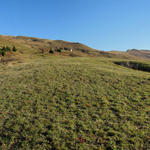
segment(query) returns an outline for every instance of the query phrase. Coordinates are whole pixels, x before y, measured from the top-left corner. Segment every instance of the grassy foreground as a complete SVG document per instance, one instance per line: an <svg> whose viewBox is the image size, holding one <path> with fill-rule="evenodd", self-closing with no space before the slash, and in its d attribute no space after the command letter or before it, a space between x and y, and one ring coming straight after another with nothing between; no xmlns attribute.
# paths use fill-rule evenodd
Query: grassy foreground
<svg viewBox="0 0 150 150"><path fill-rule="evenodd" d="M28 63L23 63L12 65L0 65L0 149L5 150L16 150L20 149L27 150L29 149L54 150L126 150L130 149L135 150L146 150L150 149L150 73L130 69L114 64L112 59L94 58L83 57L79 58L59 57L54 57L50 57L40 58Z"/></svg>

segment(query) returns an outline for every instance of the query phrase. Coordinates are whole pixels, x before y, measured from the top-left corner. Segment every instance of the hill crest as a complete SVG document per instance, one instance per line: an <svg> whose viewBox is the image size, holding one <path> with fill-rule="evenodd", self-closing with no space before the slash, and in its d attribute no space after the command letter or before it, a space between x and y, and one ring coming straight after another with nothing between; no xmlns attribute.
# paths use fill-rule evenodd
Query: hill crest
<svg viewBox="0 0 150 150"><path fill-rule="evenodd" d="M10 36L0 35L0 47L5 46L7 45L12 47L14 44L18 49L20 54L29 55L42 54L46 54L50 52L50 51L54 51L56 55L75 56L82 56L101 57L118 58L131 59L143 59L150 60L150 51L148 50L144 50L130 49L124 52L120 51L107 51L97 50L78 42L71 42L60 40L56 40L42 39L34 37L18 36ZM58 50L60 50L60 48L62 53L58 53ZM72 48L73 52L71 54L70 51Z"/></svg>

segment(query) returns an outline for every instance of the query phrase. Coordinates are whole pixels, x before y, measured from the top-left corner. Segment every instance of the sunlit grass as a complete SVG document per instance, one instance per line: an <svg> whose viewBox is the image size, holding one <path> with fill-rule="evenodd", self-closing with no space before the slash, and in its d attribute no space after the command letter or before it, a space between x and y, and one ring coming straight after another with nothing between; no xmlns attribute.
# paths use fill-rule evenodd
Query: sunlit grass
<svg viewBox="0 0 150 150"><path fill-rule="evenodd" d="M79 58L61 57L56 57L44 56L46 57L34 59L29 62L9 65L0 65L0 149L65 149L63 150L77 149L89 150L94 149L106 149L110 150L121 149L150 149L150 93L150 74L145 72L130 69L114 64L112 59L100 58L93 58L83 57Z"/></svg>

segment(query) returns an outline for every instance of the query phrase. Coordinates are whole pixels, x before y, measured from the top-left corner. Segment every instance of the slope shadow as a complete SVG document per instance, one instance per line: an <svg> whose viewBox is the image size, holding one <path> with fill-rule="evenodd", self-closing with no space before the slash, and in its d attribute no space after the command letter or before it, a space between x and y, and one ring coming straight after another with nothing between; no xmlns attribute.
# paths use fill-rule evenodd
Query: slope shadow
<svg viewBox="0 0 150 150"><path fill-rule="evenodd" d="M150 64L141 62L133 61L115 61L114 63L118 65L133 69L147 72L150 72Z"/></svg>

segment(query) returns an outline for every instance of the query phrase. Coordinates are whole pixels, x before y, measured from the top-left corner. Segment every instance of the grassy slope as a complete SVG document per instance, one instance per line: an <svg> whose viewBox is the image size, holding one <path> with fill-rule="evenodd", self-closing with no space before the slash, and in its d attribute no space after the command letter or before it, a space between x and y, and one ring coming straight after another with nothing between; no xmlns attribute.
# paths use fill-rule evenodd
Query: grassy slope
<svg viewBox="0 0 150 150"><path fill-rule="evenodd" d="M76 43L59 40L52 40L42 39L30 37L19 36L15 37L11 36L4 36L0 35L0 48L6 45L11 47L14 45L17 47L18 51L18 55L16 55L17 59L21 58L21 59L25 58L30 58L35 56L35 54L48 54L49 50L54 50L56 55L63 55L65 56L72 55L69 51L72 49L73 49L73 56L92 56L97 57L102 56L100 57L119 58L134 59L145 58L145 56L144 58L141 52L138 58L134 55L134 51L130 56L130 53L126 52L119 52L115 51L107 52L96 50L80 43ZM63 49L62 53L58 53L56 52L59 48Z"/></svg>
<svg viewBox="0 0 150 150"><path fill-rule="evenodd" d="M114 149L128 149L145 150L150 149L150 93L150 73L134 70L116 65L111 62L117 59L78 57L71 58L69 57L50 56L46 56L43 58L39 57L28 62L12 65L0 65L0 145L0 149L65 149L63 150L80 149L88 150L95 149L105 149L109 150Z"/></svg>
<svg viewBox="0 0 150 150"><path fill-rule="evenodd" d="M149 60L150 58L150 51L148 50L138 50L132 49L134 50L129 50L128 49L127 54L137 56L135 57L139 57Z"/></svg>

